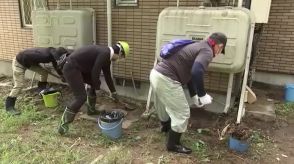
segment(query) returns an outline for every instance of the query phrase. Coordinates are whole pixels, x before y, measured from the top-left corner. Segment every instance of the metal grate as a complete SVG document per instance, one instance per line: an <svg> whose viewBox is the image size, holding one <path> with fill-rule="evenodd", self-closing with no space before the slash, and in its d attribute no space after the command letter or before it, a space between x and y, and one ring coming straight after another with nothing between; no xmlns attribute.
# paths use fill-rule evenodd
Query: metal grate
<svg viewBox="0 0 294 164"><path fill-rule="evenodd" d="M31 14L32 10L43 9L45 9L47 6L47 0L20 0L20 7L22 23L22 26L27 27L31 27L32 25Z"/></svg>

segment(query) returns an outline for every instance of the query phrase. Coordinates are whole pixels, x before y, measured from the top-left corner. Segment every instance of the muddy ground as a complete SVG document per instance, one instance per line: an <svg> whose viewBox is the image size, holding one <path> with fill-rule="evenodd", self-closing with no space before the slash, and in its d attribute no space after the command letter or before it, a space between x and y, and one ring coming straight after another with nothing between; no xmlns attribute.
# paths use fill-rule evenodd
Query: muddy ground
<svg viewBox="0 0 294 164"><path fill-rule="evenodd" d="M250 132L249 141L250 144L249 151L241 154L233 151L228 148L228 140L229 134L225 135L223 140L219 140L219 136L224 127L230 123L232 128L236 119L236 113L234 110L227 115L210 113L202 109L191 109L191 117L187 133L183 135L183 144L193 149L192 155L183 155L165 152L165 141L166 135L160 132L159 123L156 117L152 117L149 119L141 119L140 116L145 110L145 102L141 102L122 97L118 103L109 98L105 92L99 93L97 100L97 108L110 109L125 109L127 113L126 118L129 122L133 122L130 126L123 130L123 137L118 140L111 140L104 136L98 128L96 122L82 118L86 108L82 107L81 111L74 122L70 127L69 135L61 136L57 133L57 127L65 106L72 98L70 90L65 86L61 85L51 84L52 87L61 90L62 95L59 101L60 105L55 108L45 108L42 99L34 89L23 92L18 96L17 107L23 111L22 115L18 117L13 117L7 116L2 105L0 115L0 146L0 163L136 163L228 163L293 163L294 153L294 145L292 144L294 139L294 113L293 104L286 104L283 100L283 89L278 87L259 85L254 85L253 90L256 92L257 96L275 100L277 110L277 120L270 122L264 122L251 117L245 117L240 125L249 128ZM8 94L12 86L12 82L11 78L2 76L0 79L0 93L3 101ZM133 110L128 109L130 106L136 108ZM228 132L233 129L228 128ZM126 109L125 104L129 105Z"/></svg>

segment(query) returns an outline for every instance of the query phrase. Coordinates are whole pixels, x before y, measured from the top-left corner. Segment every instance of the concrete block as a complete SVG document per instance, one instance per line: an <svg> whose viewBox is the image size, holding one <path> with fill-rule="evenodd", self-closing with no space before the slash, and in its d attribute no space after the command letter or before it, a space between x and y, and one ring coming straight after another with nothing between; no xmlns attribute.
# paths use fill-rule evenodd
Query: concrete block
<svg viewBox="0 0 294 164"><path fill-rule="evenodd" d="M246 107L246 116L250 117L254 117L255 118L263 121L270 122L275 121L276 117L274 104L270 103L266 104L248 104Z"/></svg>

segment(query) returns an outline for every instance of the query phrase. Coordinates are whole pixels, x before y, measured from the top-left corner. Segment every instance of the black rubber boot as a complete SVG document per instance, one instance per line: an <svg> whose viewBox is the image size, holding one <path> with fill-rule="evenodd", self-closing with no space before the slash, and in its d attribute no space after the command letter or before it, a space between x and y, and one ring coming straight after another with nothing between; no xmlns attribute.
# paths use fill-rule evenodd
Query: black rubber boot
<svg viewBox="0 0 294 164"><path fill-rule="evenodd" d="M45 82L41 82L39 81L37 85L38 87L38 91L41 91L47 88L47 84L49 83Z"/></svg>
<svg viewBox="0 0 294 164"><path fill-rule="evenodd" d="M69 124L74 121L74 120L76 113L71 111L70 109L66 107L66 108L62 116L58 131L61 135L63 135L68 132L69 128Z"/></svg>
<svg viewBox="0 0 294 164"><path fill-rule="evenodd" d="M184 146L180 143L180 140L182 133L178 133L173 131L174 130L170 130L169 133L167 141L167 150L173 152L187 154L191 154L192 152L192 150L191 149Z"/></svg>
<svg viewBox="0 0 294 164"><path fill-rule="evenodd" d="M87 109L87 114L90 115L98 115L101 113L95 109L96 101L96 96L87 96L87 103L86 101Z"/></svg>
<svg viewBox="0 0 294 164"><path fill-rule="evenodd" d="M16 97L9 97L9 95L6 99L5 104L6 111L11 115L19 115L22 113L15 108Z"/></svg>
<svg viewBox="0 0 294 164"><path fill-rule="evenodd" d="M161 128L161 132L165 132L165 133L169 132L169 131L171 128L171 121L169 118L169 120L165 122L161 121L161 126L162 124Z"/></svg>

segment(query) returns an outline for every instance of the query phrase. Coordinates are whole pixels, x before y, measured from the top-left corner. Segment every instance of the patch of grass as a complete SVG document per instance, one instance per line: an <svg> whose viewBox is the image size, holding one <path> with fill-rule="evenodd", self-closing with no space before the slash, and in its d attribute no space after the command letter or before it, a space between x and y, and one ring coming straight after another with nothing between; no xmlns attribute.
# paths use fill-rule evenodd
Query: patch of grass
<svg viewBox="0 0 294 164"><path fill-rule="evenodd" d="M294 115L294 103L283 103L281 104L276 104L276 112L278 115L285 116Z"/></svg>
<svg viewBox="0 0 294 164"><path fill-rule="evenodd" d="M131 152L124 147L122 146L114 146L113 148L109 148L111 149L104 155L98 156L94 162L92 163L101 164L128 164L132 163L132 157Z"/></svg>
<svg viewBox="0 0 294 164"><path fill-rule="evenodd" d="M274 150L275 148L273 143L272 140L266 137L259 131L253 131L251 137L249 138L250 148L250 158L254 160L260 160L264 154L269 153L269 152Z"/></svg>
<svg viewBox="0 0 294 164"><path fill-rule="evenodd" d="M47 117L46 115L41 113L36 110L36 107L30 104L29 104L21 107L22 114L18 116L11 116L6 113L5 109L3 109L3 105L0 113L0 123L1 121L0 128L0 132L3 133L14 132L20 129L21 127L26 126L33 122L40 121Z"/></svg>
<svg viewBox="0 0 294 164"><path fill-rule="evenodd" d="M192 148L193 153L195 153L199 159L200 158L202 160L206 158L208 155L208 145L203 141L199 139L195 140L191 138L186 138L184 141L184 145L190 145L191 150Z"/></svg>
<svg viewBox="0 0 294 164"><path fill-rule="evenodd" d="M85 161L85 157L87 157L86 151L80 147L72 146L70 145L75 145L70 142L65 142L61 139L53 136L45 136L47 137L36 135L38 134L31 133L29 138L24 138L20 136L12 136L8 141L7 139L0 142L1 145L0 150L0 155L1 163L67 163ZM71 141L74 142L76 141Z"/></svg>

